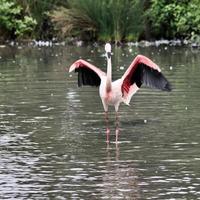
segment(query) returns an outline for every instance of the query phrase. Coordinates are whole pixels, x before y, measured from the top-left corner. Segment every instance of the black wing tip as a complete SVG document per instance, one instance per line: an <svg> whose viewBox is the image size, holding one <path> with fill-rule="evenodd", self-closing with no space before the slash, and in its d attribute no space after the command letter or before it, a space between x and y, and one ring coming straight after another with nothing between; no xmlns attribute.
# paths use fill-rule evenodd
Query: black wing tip
<svg viewBox="0 0 200 200"><path fill-rule="evenodd" d="M171 92L172 91L172 87L170 83L168 81L163 89L163 91Z"/></svg>
<svg viewBox="0 0 200 200"><path fill-rule="evenodd" d="M74 72L78 72L78 87L81 87L85 85L94 86L98 87L100 85L101 81L99 77L95 72L90 69L86 68L78 68L74 70L76 71Z"/></svg>

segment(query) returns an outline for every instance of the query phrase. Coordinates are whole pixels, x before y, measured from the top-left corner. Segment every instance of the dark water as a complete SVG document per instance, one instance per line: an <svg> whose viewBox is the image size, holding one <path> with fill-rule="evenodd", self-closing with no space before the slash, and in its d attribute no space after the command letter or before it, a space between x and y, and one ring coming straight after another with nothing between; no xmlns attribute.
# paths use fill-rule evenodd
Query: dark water
<svg viewBox="0 0 200 200"><path fill-rule="evenodd" d="M97 89L88 87L80 88L76 86L76 75L70 76L66 69L73 61L81 57L87 59L103 69L106 68L103 47L54 47L50 48L26 47L5 47L1 46L0 51L0 199L182 199L200 199L200 67L200 50L183 47L154 47L142 48L136 47L114 48L113 63L114 67L113 74L115 78L119 78L136 54L140 53L150 57L161 66L163 72L173 85L173 91L169 93L143 88L133 97L130 108L124 105L120 106L120 123L121 131L119 144L115 145L114 122L115 116L112 108L110 109L111 141L109 147L105 141L105 128L103 110Z"/></svg>

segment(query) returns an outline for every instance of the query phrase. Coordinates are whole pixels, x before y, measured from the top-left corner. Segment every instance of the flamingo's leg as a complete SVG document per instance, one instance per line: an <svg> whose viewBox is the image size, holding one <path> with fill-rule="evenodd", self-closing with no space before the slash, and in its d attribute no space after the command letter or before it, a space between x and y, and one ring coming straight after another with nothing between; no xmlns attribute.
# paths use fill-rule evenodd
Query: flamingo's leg
<svg viewBox="0 0 200 200"><path fill-rule="evenodd" d="M108 111L105 111L105 115L106 127L106 142L109 143L109 138L110 134L109 123L108 115Z"/></svg>
<svg viewBox="0 0 200 200"><path fill-rule="evenodd" d="M109 139L110 133L109 125L108 112L108 106L104 100L102 98L102 103L104 108L105 114L106 129L106 142L109 143Z"/></svg>
<svg viewBox="0 0 200 200"><path fill-rule="evenodd" d="M116 115L116 132L115 130L116 136L116 142L118 142L119 132L119 115L117 110Z"/></svg>
<svg viewBox="0 0 200 200"><path fill-rule="evenodd" d="M115 105L116 117L116 132L115 130L116 136L116 142L118 142L119 132L119 115L118 111L119 107L119 104L117 104Z"/></svg>

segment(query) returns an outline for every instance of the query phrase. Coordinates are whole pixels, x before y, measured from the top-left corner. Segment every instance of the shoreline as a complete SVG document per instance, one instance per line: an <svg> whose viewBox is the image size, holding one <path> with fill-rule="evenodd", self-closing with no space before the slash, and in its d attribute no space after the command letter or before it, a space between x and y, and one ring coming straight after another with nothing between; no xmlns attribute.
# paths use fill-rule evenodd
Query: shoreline
<svg viewBox="0 0 200 200"><path fill-rule="evenodd" d="M8 46L14 47L15 46L21 46L40 47L44 47L63 46L74 46L78 47L90 45L98 46L102 44L104 44L104 42L93 42L89 41L77 40L73 39L73 40L60 41L52 40L15 40L17 41L12 40L8 40L4 41L5 42L0 41L0 48L2 48ZM186 40L175 39L173 40L162 39L158 40L150 41L146 40L142 40L138 42L128 42L112 43L118 46L126 46L145 47L153 46L157 47L162 45L171 46L186 46L196 48L200 48L200 43L198 42L193 42L189 40L184 39Z"/></svg>

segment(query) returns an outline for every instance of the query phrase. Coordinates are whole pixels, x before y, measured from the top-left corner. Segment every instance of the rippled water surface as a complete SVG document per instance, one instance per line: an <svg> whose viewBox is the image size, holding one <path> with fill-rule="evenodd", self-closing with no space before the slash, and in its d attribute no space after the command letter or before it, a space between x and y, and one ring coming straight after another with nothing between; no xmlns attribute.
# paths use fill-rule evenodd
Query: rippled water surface
<svg viewBox="0 0 200 200"><path fill-rule="evenodd" d="M105 70L106 66L103 47L99 46L73 47L53 47L49 48L27 47L7 47L1 46L0 51L0 199L182 199L200 199L200 78L200 50L183 47L170 47L166 46L141 48L137 47L113 47L113 76L118 79L124 72L136 54L143 54L153 59L160 67L173 86L173 91L169 93L143 88L133 97L130 107L124 105L120 106L120 141L117 146L113 141L115 140L114 127L115 116L113 108L110 109L111 143L107 145L105 141L105 127L103 109L98 93L98 89L89 87L77 88L77 74L69 75L67 69L72 62L81 57L95 64Z"/></svg>

